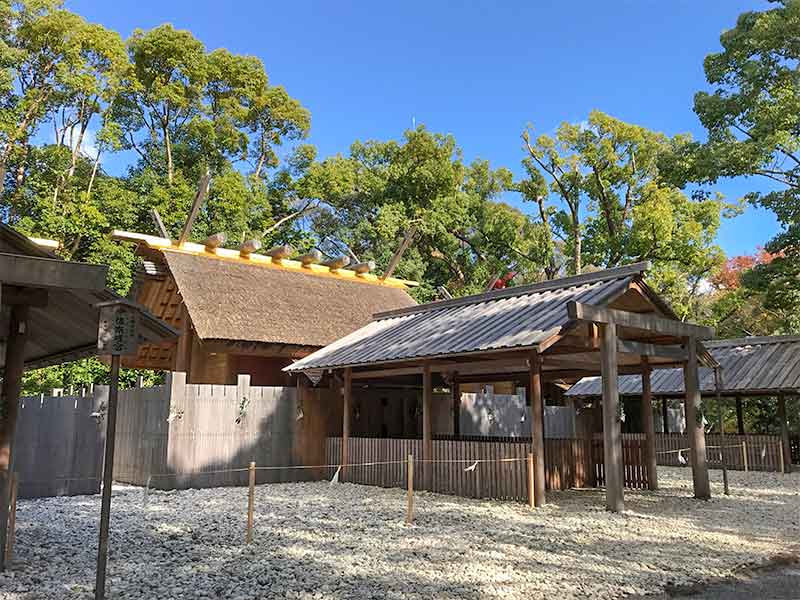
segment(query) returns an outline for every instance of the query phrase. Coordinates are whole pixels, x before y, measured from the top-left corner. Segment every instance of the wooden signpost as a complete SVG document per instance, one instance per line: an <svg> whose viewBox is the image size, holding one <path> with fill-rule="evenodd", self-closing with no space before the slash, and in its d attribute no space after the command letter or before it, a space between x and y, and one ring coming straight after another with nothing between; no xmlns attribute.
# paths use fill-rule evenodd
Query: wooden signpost
<svg viewBox="0 0 800 600"><path fill-rule="evenodd" d="M98 354L111 356L110 388L106 416L106 433L99 536L95 590L95 600L104 600L105 590L111 498L115 443L120 364L122 355L135 355L140 345L152 341L160 341L178 335L175 331L145 312L137 305L125 300L116 300L96 305L100 310L98 334Z"/></svg>

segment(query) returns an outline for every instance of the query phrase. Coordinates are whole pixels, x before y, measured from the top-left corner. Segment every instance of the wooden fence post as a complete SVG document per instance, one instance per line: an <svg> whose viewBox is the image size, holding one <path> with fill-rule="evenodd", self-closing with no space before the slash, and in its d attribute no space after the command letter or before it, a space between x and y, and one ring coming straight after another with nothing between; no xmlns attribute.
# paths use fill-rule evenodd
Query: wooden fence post
<svg viewBox="0 0 800 600"><path fill-rule="evenodd" d="M246 539L246 543L249 544L252 542L252 533L254 521L254 502L256 473L256 462L250 462L249 469L249 482L248 505Z"/></svg>
<svg viewBox="0 0 800 600"><path fill-rule="evenodd" d="M749 471L748 465L747 446L746 441L742 441L742 451L743 461L744 471L747 472Z"/></svg>
<svg viewBox="0 0 800 600"><path fill-rule="evenodd" d="M11 474L10 491L10 504L8 526L8 532L5 551L5 566L10 566L13 559L13 550L15 541L16 521L17 496L18 492L18 473Z"/></svg>
<svg viewBox="0 0 800 600"><path fill-rule="evenodd" d="M784 455L783 449L784 447L782 442L779 442L778 449L779 460L780 472L784 474L786 473Z"/></svg>
<svg viewBox="0 0 800 600"><path fill-rule="evenodd" d="M528 495L529 505L531 509L535 509L535 497L534 490L535 492L534 479L534 458L533 453L528 453L527 458L527 466L528 488Z"/></svg>
<svg viewBox="0 0 800 600"><path fill-rule="evenodd" d="M414 501L413 490L414 468L413 455L409 454L407 458L407 499L406 524L410 524L413 520Z"/></svg>

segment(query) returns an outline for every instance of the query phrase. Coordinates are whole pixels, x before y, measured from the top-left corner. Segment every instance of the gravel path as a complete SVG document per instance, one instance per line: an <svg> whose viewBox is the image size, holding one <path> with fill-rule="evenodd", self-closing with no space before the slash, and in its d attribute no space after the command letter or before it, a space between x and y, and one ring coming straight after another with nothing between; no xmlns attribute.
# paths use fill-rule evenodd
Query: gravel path
<svg viewBox="0 0 800 600"><path fill-rule="evenodd" d="M151 492L145 509L141 488L114 488L111 528L110 597L115 599L262 598L607 598L657 593L667 585L681 585L726 575L743 563L763 561L800 540L800 474L731 473L732 496L723 497L717 483L710 503L690 499L690 470L660 468L661 492L626 492L626 513L619 515L604 512L602 491L551 492L548 505L534 513L521 504L471 500L421 493L416 497L416 521L412 527L403 526L404 492L346 484L311 483L262 485L256 489L255 541L250 547L243 544L247 491L243 487L175 492ZM19 502L17 546L13 572L0 577L0 600L90 598L93 588L99 496L84 496Z"/></svg>

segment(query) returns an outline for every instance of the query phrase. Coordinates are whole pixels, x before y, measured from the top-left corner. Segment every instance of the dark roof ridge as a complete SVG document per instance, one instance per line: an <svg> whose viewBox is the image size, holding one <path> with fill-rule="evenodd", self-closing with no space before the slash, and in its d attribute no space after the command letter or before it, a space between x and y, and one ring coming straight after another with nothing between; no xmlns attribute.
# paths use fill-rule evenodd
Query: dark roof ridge
<svg viewBox="0 0 800 600"><path fill-rule="evenodd" d="M644 261L609 269L530 284L475 294L463 297L436 301L404 308L381 312L373 315L374 320L378 320L433 311L440 309L474 304L506 298L526 295L567 288L630 276L640 275L650 268L650 261Z"/></svg>
<svg viewBox="0 0 800 600"><path fill-rule="evenodd" d="M737 338L710 340L703 342L705 346L710 347L743 346L746 345L760 345L780 343L800 342L800 335L776 335L774 336L752 336Z"/></svg>

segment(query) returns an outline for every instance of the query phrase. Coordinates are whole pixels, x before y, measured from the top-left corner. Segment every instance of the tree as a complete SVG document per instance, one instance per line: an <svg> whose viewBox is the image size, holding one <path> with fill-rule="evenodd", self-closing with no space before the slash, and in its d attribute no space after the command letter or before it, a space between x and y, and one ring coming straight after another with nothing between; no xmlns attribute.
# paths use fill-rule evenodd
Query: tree
<svg viewBox="0 0 800 600"><path fill-rule="evenodd" d="M597 267L612 267L631 262L649 260L655 265L649 281L660 292L668 296L679 313L685 318L694 313L700 284L722 261L722 255L714 240L725 206L719 198L697 197L691 199L664 177L660 166L673 151L673 142L663 135L616 119L594 110L584 124L561 124L554 137L542 135L533 143L530 126L523 134L526 156L522 163L528 176L517 185L526 199L537 203L542 220L547 223L547 229L569 249L568 270L577 274L587 264Z"/></svg>
<svg viewBox="0 0 800 600"><path fill-rule="evenodd" d="M414 243L404 256L397 270L397 275L420 281L423 285L415 292L420 300L435 298L441 285L458 295L482 291L495 277L517 270L520 281L539 279L547 253L542 227L514 208L496 201L500 194L511 187L511 174L505 169L492 170L485 160L464 166L460 150L451 136L432 133L422 127L405 132L403 141L354 142L348 156L337 156L312 164L301 186L305 196L322 202L310 228L316 234L318 246L330 254L345 252L362 260L373 259L384 270L400 242L412 226L416 232Z"/></svg>
<svg viewBox="0 0 800 600"><path fill-rule="evenodd" d="M775 0L776 8L761 12L748 12L740 15L735 28L721 34L722 51L706 57L704 65L707 80L713 88L712 92L699 92L695 97L695 111L708 131L708 143L687 145L683 150L688 177L706 183L724 176L758 176L770 184L767 192L752 191L746 198L774 211L785 230L766 246L777 257L769 263L756 265L742 281L753 290L763 293L766 308L790 315L797 314L800 306L800 152L800 84L797 77L800 49L800 5L797 0ZM800 320L790 316L785 325L790 329L800 329Z"/></svg>

